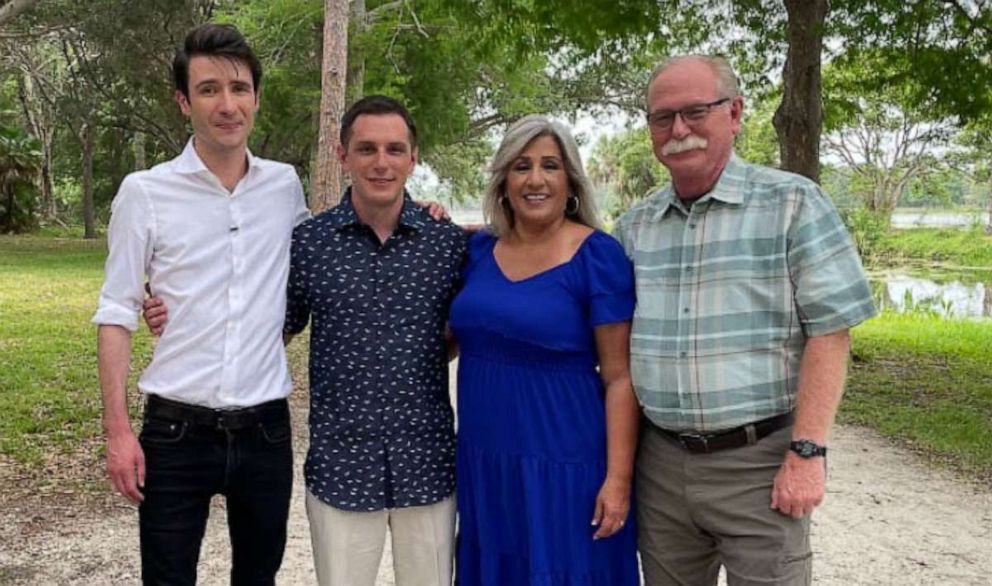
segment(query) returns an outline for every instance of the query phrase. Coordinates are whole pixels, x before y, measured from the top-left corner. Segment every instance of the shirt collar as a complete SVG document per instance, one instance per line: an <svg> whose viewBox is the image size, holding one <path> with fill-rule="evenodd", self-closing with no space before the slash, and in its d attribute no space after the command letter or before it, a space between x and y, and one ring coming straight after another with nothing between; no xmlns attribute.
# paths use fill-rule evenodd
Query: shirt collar
<svg viewBox="0 0 992 586"><path fill-rule="evenodd" d="M174 168L175 172L182 174L198 174L211 172L199 156L194 146L194 138L190 137L185 146L182 152L176 160L176 163ZM258 159L252 154L250 150L246 149L246 154L248 166L246 175L255 173L259 166Z"/></svg>
<svg viewBox="0 0 992 586"><path fill-rule="evenodd" d="M731 205L739 205L743 203L744 196L742 188L745 172L745 165L733 151L713 188L708 192L696 200L697 203L715 200ZM656 221L661 219L665 215L669 208L675 205L676 196L673 185L670 184L653 196L655 200L656 211L652 219Z"/></svg>
<svg viewBox="0 0 992 586"><path fill-rule="evenodd" d="M343 195L340 203L336 206L328 219L332 227L339 229L347 226L364 224L355 211L352 201L352 188L348 187ZM427 211L418 204L414 202L408 192L404 189L403 204L398 221L398 225L418 231L424 228L426 224Z"/></svg>

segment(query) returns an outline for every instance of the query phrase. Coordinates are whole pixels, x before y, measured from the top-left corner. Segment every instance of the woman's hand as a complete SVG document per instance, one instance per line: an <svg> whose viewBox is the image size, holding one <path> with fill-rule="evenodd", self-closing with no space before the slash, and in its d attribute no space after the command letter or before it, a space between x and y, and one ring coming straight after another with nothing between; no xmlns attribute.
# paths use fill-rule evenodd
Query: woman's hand
<svg viewBox="0 0 992 586"><path fill-rule="evenodd" d="M426 209L431 218L437 221L450 221L450 216L444 206L440 202L432 201L415 201L416 204Z"/></svg>
<svg viewBox="0 0 992 586"><path fill-rule="evenodd" d="M607 477L600 489L597 496L592 525L598 528L593 536L594 540L609 537L620 531L626 522L630 508L631 485L630 481Z"/></svg>

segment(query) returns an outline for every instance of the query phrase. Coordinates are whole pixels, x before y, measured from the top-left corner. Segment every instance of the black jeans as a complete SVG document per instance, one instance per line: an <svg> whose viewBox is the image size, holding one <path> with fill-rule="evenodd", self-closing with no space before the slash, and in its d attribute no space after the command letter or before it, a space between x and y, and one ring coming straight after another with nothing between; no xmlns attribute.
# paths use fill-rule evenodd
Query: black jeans
<svg viewBox="0 0 992 586"><path fill-rule="evenodd" d="M273 585L282 560L286 542L286 530L292 486L292 448L288 406L285 399L231 412L215 411L150 396L140 437L146 460L145 498L139 508L139 519L143 581L145 585L195 585L196 568L212 495L219 494L226 496L228 522L232 551L231 584L236 585Z"/></svg>

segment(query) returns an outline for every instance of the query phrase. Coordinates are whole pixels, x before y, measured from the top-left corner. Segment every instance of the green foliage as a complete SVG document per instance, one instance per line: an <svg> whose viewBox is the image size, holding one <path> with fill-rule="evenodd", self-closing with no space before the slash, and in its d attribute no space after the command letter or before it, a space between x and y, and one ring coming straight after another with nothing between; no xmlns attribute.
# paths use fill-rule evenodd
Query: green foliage
<svg viewBox="0 0 992 586"><path fill-rule="evenodd" d="M775 111L781 98L780 93L772 91L746 103L744 119L741 132L735 140L735 152L749 162L772 167L778 167L780 163L780 152L777 135L772 122Z"/></svg>
<svg viewBox="0 0 992 586"><path fill-rule="evenodd" d="M992 235L986 235L981 222L967 230L927 229L895 230L879 242L874 254L889 263L908 260L922 260L931 263L943 263L985 271L992 274Z"/></svg>
<svg viewBox="0 0 992 586"><path fill-rule="evenodd" d="M316 121L320 97L321 69L319 45L323 23L323 2L316 0L248 0L224 5L217 15L216 20L233 24L249 39L264 68L260 106L250 146L255 154L289 163L304 171L309 168L316 136Z"/></svg>
<svg viewBox="0 0 992 586"><path fill-rule="evenodd" d="M563 45L573 45L589 53L597 51L606 43L616 43L622 47L626 41L645 37L657 31L655 26L666 12L675 9L679 3L636 0L588 0L580 3L567 0L500 0L478 1L450 0L445 3L452 14L458 16L460 21L476 25L478 36L483 46L498 47L506 46L506 39L513 38L517 41L514 45L521 54L557 49Z"/></svg>
<svg viewBox="0 0 992 586"><path fill-rule="evenodd" d="M885 434L912 442L914 446L937 456L970 473L983 477L992 476L992 376L988 368L988 349L992 347L992 321L949 320L922 314L898 314L886 312L854 329L852 350L854 362L839 416L840 421L872 426Z"/></svg>
<svg viewBox="0 0 992 586"><path fill-rule="evenodd" d="M504 127L522 115L537 111L571 119L579 112L641 114L644 84L653 65L665 56L697 50L727 55L741 75L750 109L737 149L748 160L774 165L779 155L769 121L779 98L772 86L784 61L786 19L779 0L591 0L580 2L561 0L367 0L364 19L351 23L349 57L352 67L365 71L362 87L349 89L349 97L376 92L399 97L410 107L423 132L422 160L434 169L454 194L475 192L480 180L479 157ZM47 114L57 119L55 180L79 176L79 146L72 136L83 121L98 125L95 200L103 215L121 177L135 166L130 144L142 132L149 165L177 154L188 130L172 99L168 67L174 50L189 27L209 19L236 23L247 35L267 66L262 105L250 146L256 154L293 163L305 177L313 157L319 89L323 3L319 0L184 0L176 3L150 0L46 1L16 21L16 32L38 34L0 42L0 109L16 103L16 71L39 71L39 89L51 103ZM843 97L835 91L826 97L828 118L834 126L866 108L849 96L897 95L900 108L924 120L978 120L992 98L989 88L990 13L966 3L932 0L832 1L826 29L831 62L852 71ZM939 200L935 190L909 185L912 201ZM26 52L31 63L15 62Z"/></svg>
<svg viewBox="0 0 992 586"><path fill-rule="evenodd" d="M879 214L861 206L850 208L844 208L840 210L841 216L854 242L860 256L866 263L870 263L880 251L880 247L888 235L890 222L887 215Z"/></svg>
<svg viewBox="0 0 992 586"><path fill-rule="evenodd" d="M34 208L37 202L34 181L41 164L40 143L18 128L0 126L0 220L3 231L9 233L23 232L35 226Z"/></svg>
<svg viewBox="0 0 992 586"><path fill-rule="evenodd" d="M838 66L857 66L861 71L857 83L864 92L897 88L903 95L903 106L912 105L914 110L936 119L952 116L967 120L982 116L992 109L992 93L981 89L992 87L992 64L987 57L992 51L992 12L981 4L935 0L872 0L836 0L831 3L830 27L833 34L845 40L844 50L834 59Z"/></svg>
<svg viewBox="0 0 992 586"><path fill-rule="evenodd" d="M473 200L480 200L488 180L487 168L493 154L493 146L485 141L473 141L463 144L443 145L436 147L431 158L431 167L442 177L447 179L438 194L424 193L419 196L425 199L445 199L451 201L463 202Z"/></svg>
<svg viewBox="0 0 992 586"><path fill-rule="evenodd" d="M642 199L669 181L668 171L656 160L647 130L641 127L627 129L612 137L602 136L594 148L588 164L589 178L596 184L606 187L609 195L604 207L607 217L616 217L625 211L634 203Z"/></svg>

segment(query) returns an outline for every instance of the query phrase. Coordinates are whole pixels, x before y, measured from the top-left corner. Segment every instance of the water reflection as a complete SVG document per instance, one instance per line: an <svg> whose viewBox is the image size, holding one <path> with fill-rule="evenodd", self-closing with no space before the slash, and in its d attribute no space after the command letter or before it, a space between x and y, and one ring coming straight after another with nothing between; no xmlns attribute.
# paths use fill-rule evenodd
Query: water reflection
<svg viewBox="0 0 992 586"><path fill-rule="evenodd" d="M872 279L873 290L878 308L893 310L898 312L919 311L931 312L945 317L968 318L992 317L992 283L965 283L961 281L936 282L932 280L901 274L891 274Z"/></svg>

